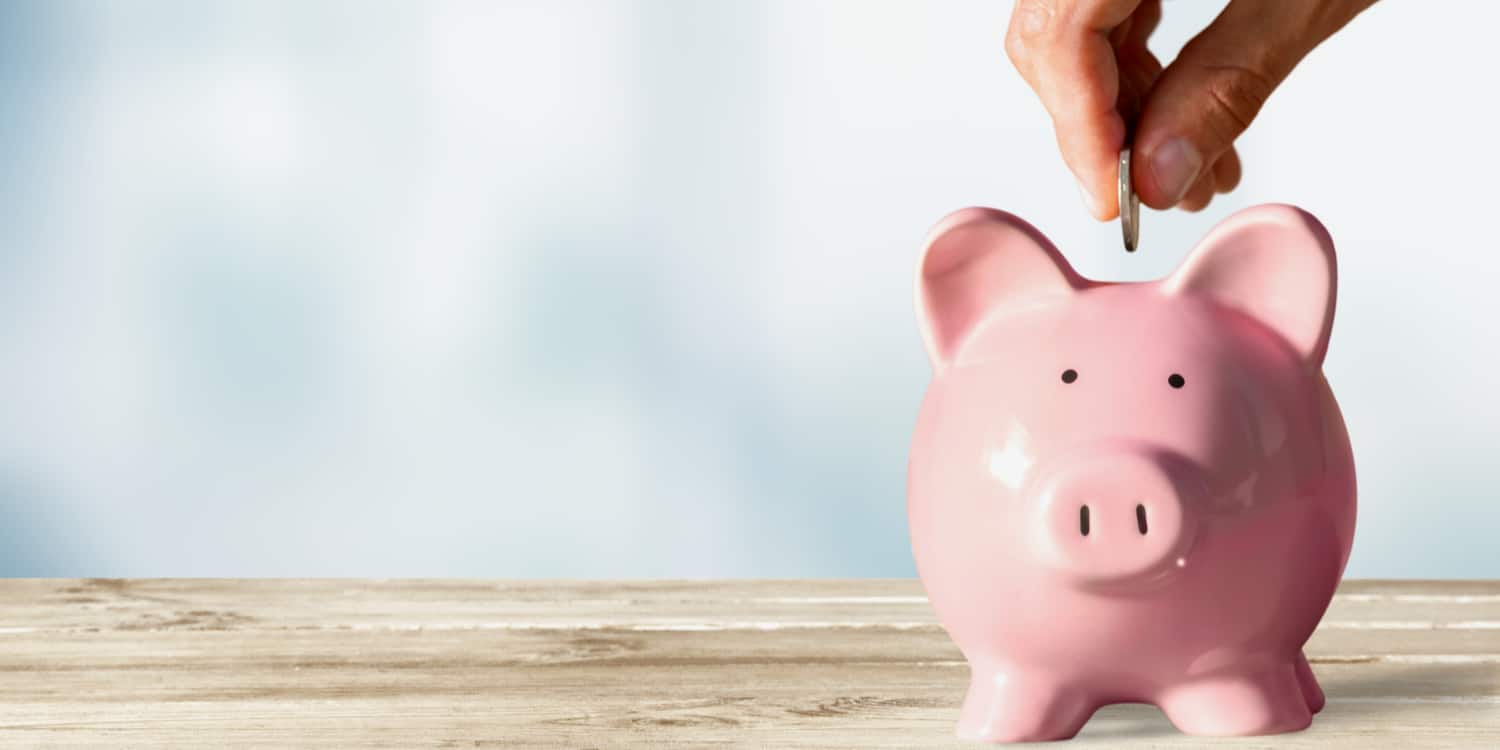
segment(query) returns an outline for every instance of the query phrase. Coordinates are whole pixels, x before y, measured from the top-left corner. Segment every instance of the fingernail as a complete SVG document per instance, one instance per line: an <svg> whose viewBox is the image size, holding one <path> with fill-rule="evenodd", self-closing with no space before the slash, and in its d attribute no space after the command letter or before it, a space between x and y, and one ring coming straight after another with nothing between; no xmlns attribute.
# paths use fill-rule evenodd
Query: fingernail
<svg viewBox="0 0 1500 750"><path fill-rule="evenodd" d="M1099 203L1088 189L1081 182L1077 185L1079 190L1080 196L1091 216L1096 219L1101 219L1101 211Z"/></svg>
<svg viewBox="0 0 1500 750"><path fill-rule="evenodd" d="M1193 184L1202 166L1202 157L1190 143L1181 137L1167 140L1156 148L1152 154L1149 161L1153 178L1157 186L1172 204L1179 202Z"/></svg>

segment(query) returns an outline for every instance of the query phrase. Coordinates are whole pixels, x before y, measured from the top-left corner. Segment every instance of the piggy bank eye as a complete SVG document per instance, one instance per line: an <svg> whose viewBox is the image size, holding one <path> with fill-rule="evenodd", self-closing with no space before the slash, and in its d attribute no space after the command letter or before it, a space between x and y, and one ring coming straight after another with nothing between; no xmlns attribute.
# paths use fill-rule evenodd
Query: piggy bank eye
<svg viewBox="0 0 1500 750"><path fill-rule="evenodd" d="M1070 384L1077 380L1078 374L1075 369L1068 368L1061 375L1062 382Z"/></svg>
<svg viewBox="0 0 1500 750"><path fill-rule="evenodd" d="M1181 389L1185 384L1185 380L1183 376L1177 373L1172 373L1168 379L1168 384L1175 389Z"/></svg>

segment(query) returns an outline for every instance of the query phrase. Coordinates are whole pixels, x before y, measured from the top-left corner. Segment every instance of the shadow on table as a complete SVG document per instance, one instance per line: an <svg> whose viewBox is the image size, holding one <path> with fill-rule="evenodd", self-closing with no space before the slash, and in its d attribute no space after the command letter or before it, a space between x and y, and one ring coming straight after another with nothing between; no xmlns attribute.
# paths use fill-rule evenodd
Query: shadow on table
<svg viewBox="0 0 1500 750"><path fill-rule="evenodd" d="M1113 704L1099 709L1093 716L1078 735L1078 739L1105 742L1138 739L1158 739L1181 735L1158 708L1150 704Z"/></svg>
<svg viewBox="0 0 1500 750"><path fill-rule="evenodd" d="M1473 665L1436 663L1399 665L1373 663L1340 665L1336 672L1323 665L1314 665L1329 702L1313 724L1335 718L1341 723L1368 724L1375 719L1419 715L1430 711L1431 704L1463 700L1478 688L1464 671L1474 669ZM1149 704L1117 704L1100 708L1077 737L1086 744L1146 739L1167 740L1175 738L1187 741L1191 739L1177 730L1156 707Z"/></svg>
<svg viewBox="0 0 1500 750"><path fill-rule="evenodd" d="M1493 674L1482 665L1461 663L1451 664L1436 663L1384 664L1371 663L1367 665L1351 665L1339 673L1319 676L1329 703L1322 714L1357 719L1366 719L1429 712L1428 707L1436 703L1457 703L1494 690L1495 686L1484 681L1475 682L1475 669L1482 669L1488 674ZM1314 672L1320 672L1321 665L1314 664Z"/></svg>

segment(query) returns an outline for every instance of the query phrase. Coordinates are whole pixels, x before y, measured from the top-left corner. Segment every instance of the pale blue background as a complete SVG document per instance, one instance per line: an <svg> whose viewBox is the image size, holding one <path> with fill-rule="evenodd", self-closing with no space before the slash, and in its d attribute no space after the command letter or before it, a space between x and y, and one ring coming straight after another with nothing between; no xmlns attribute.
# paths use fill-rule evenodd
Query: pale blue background
<svg viewBox="0 0 1500 750"><path fill-rule="evenodd" d="M909 284L920 240L932 221L963 204L1003 206L1036 222L1087 275L1135 280L1165 274L1204 230L1236 207L1269 200L1301 203L1323 218L1341 247L1341 306L1327 368L1354 436L1361 485L1360 530L1352 576L1500 577L1500 396L1500 248L1494 236L1497 104L1492 89L1495 6L1383 3L1313 55L1273 99L1243 144L1247 175L1240 191L1201 214L1146 215L1143 253L1120 253L1116 226L1087 221L1041 110L1002 57L1006 2L918 2L541 1L492 3L0 3L0 575L909 576L903 473L913 415L928 374L912 320ZM1169 2L1158 48L1169 54L1222 4Z"/></svg>

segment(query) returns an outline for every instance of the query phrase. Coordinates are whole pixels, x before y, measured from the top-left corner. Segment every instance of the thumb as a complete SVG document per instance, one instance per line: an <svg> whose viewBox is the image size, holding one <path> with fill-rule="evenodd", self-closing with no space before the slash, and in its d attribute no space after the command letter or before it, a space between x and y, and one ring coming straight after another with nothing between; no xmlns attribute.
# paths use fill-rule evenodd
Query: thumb
<svg viewBox="0 0 1500 750"><path fill-rule="evenodd" d="M1188 42L1146 96L1133 143L1132 181L1142 201L1154 208L1165 209L1177 204L1194 184L1232 147L1234 141L1249 125L1273 91L1309 51L1370 3L1321 3L1302 0L1233 0L1205 30ZM1350 6L1347 15L1329 13L1329 6Z"/></svg>

